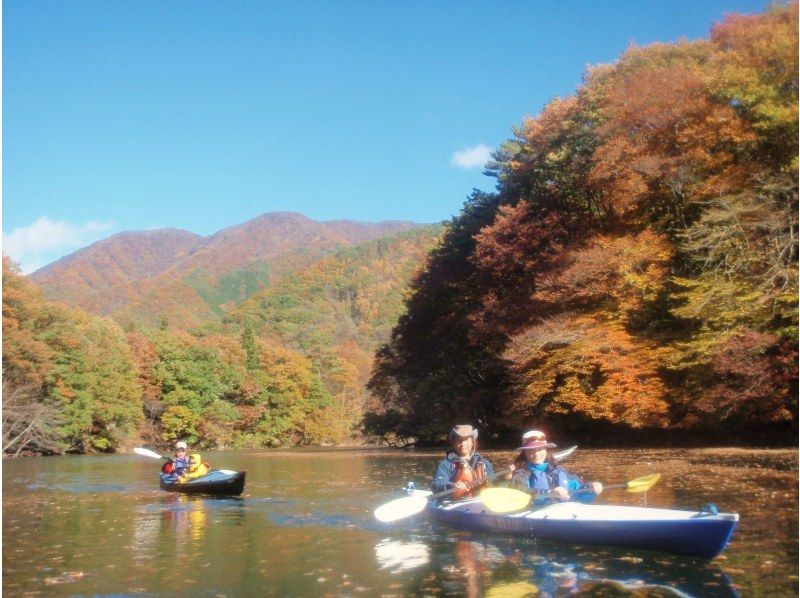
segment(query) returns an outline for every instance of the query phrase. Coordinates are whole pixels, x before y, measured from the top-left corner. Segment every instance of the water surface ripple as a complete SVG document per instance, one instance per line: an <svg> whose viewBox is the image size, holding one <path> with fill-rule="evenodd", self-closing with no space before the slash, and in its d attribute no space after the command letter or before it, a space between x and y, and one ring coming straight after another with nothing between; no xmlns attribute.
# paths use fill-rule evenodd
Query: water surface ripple
<svg viewBox="0 0 800 598"><path fill-rule="evenodd" d="M242 498L189 497L162 492L157 485L158 462L134 455L78 456L3 460L3 592L5 596L424 596L715 596L798 596L798 459L796 450L693 449L689 450L580 450L567 461L570 470L611 484L658 471L663 479L645 496L648 506L694 509L713 501L721 510L741 513L741 522L728 549L711 562L663 554L583 546L570 546L454 530L417 516L388 526L372 519L373 508L396 497L408 480L426 486L442 453L421 451L297 451L205 453L204 457L220 468L248 470L248 483ZM643 496L609 490L601 501L638 505ZM488 452L495 465L505 465L514 455L509 452Z"/></svg>

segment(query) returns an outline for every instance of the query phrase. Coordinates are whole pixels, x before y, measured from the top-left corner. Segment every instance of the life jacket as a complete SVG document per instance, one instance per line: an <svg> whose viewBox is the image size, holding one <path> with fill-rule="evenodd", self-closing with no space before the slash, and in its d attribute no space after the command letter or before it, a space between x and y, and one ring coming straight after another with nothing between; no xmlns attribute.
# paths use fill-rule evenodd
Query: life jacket
<svg viewBox="0 0 800 598"><path fill-rule="evenodd" d="M481 458L474 454L470 459L469 467L465 465L456 457L456 461L450 460L454 469L454 474L451 479L452 483L463 482L472 488L466 491L457 490L453 492L453 500L457 500L466 497L472 497L480 490L486 478L486 469Z"/></svg>
<svg viewBox="0 0 800 598"><path fill-rule="evenodd" d="M191 454L190 459L195 459L196 463L194 466L190 466L179 479L181 482L200 477L207 474L210 470L210 466L206 462L202 461L199 454Z"/></svg>
<svg viewBox="0 0 800 598"><path fill-rule="evenodd" d="M171 457L162 467L161 473L178 475L188 468L188 460L184 457ZM206 465L210 470L210 465L206 464Z"/></svg>
<svg viewBox="0 0 800 598"><path fill-rule="evenodd" d="M574 474L567 472L558 465L549 461L545 471L539 471L531 470L530 467L524 467L527 474L527 484L529 488L536 490L541 493L549 492L558 486L562 486L571 492L582 487L582 481L580 477Z"/></svg>

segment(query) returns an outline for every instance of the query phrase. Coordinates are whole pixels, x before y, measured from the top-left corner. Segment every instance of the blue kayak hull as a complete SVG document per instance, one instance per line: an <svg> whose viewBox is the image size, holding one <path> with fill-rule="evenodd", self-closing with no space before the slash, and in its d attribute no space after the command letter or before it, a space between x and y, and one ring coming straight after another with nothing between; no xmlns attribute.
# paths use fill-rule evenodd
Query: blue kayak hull
<svg viewBox="0 0 800 598"><path fill-rule="evenodd" d="M714 558L726 547L738 522L738 514L711 513L603 505L586 505L578 503L563 503L526 512L502 515L490 512L478 499L447 505L428 505L425 512L432 519L464 529L500 533L578 545L588 544L658 551L709 559Z"/></svg>
<svg viewBox="0 0 800 598"><path fill-rule="evenodd" d="M182 483L176 483L166 474L160 474L160 484L161 489L168 491L195 494L238 496L244 491L246 472L226 472L215 470L204 476Z"/></svg>

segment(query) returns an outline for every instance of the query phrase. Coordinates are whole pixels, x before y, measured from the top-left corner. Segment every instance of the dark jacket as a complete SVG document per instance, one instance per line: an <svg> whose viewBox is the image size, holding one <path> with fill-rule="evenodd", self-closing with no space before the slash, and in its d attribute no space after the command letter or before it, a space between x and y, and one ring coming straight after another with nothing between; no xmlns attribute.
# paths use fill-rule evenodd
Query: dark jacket
<svg viewBox="0 0 800 598"><path fill-rule="evenodd" d="M435 493L451 489L455 486L453 481L458 471L459 458L455 453L451 453L439 463L432 482L431 490ZM470 465L474 471L483 466L484 474L487 479L492 477L494 473L491 463L477 452L470 457Z"/></svg>

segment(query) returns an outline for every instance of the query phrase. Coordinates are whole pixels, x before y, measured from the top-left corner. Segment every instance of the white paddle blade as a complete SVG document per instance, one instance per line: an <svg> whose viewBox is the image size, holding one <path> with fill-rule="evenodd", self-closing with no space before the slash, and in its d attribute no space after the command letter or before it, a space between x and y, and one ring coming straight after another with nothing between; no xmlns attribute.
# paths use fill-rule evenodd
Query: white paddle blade
<svg viewBox="0 0 800 598"><path fill-rule="evenodd" d="M555 461L560 461L570 456L579 446L575 445L563 450L552 453L552 456Z"/></svg>
<svg viewBox="0 0 800 598"><path fill-rule="evenodd" d="M160 454L145 448L136 447L132 450L136 453L143 456L159 459L164 458Z"/></svg>
<svg viewBox="0 0 800 598"><path fill-rule="evenodd" d="M380 506L373 512L376 519L382 522L387 523L399 520L421 512L425 508L427 501L427 496L412 495L397 499Z"/></svg>

